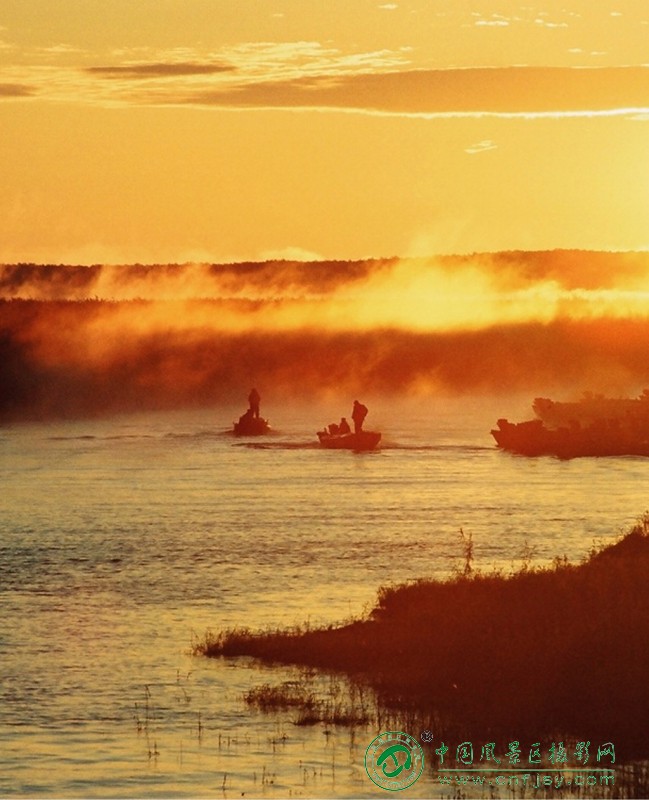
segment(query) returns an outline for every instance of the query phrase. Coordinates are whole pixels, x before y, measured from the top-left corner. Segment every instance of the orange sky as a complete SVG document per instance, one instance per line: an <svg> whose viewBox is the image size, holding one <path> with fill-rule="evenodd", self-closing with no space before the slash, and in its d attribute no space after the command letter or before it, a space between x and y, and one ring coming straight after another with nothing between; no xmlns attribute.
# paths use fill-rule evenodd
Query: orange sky
<svg viewBox="0 0 649 800"><path fill-rule="evenodd" d="M546 0L526 3L477 0L253 0L5 0L0 7L0 149L0 262L106 263L261 260L274 257L352 258L566 247L627 250L649 248L649 58L649 5L643 0Z"/></svg>

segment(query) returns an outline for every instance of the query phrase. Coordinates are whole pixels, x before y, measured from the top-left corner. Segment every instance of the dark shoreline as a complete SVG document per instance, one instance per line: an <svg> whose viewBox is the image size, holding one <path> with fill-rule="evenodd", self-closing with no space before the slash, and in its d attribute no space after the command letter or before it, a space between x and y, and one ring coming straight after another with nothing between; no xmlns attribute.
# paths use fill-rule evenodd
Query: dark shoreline
<svg viewBox="0 0 649 800"><path fill-rule="evenodd" d="M469 540L464 572L446 581L421 581L380 590L376 606L365 619L323 629L296 629L262 633L245 630L228 630L197 645L196 652L210 657L252 656L269 663L293 664L346 674L355 684L372 688L381 707L409 718L467 732L482 741L549 737L591 741L594 745L614 741L620 762L649 757L649 683L649 514L614 544L593 552L577 566L557 557L548 568L533 569L526 565L514 574L473 572Z"/></svg>

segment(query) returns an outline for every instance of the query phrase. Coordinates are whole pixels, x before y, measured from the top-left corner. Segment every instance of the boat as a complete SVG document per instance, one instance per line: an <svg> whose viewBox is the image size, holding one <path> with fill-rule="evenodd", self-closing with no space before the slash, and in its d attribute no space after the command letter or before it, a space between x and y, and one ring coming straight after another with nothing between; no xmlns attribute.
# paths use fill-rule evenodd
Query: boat
<svg viewBox="0 0 649 800"><path fill-rule="evenodd" d="M336 434L325 430L316 432L321 445L322 446L329 449L346 449L356 451L367 451L374 450L381 440L381 432L365 431Z"/></svg>
<svg viewBox="0 0 649 800"><path fill-rule="evenodd" d="M601 396L585 395L581 400L573 402L556 402L543 398L536 398L532 405L537 418L513 424L503 417L497 421L497 428L490 430L499 448L513 453L528 456L550 455L565 459L578 457L617 456L649 456L649 393L646 389L639 398L606 398Z"/></svg>
<svg viewBox="0 0 649 800"><path fill-rule="evenodd" d="M237 436L255 436L264 435L270 432L270 425L267 419L260 417L254 417L248 414L243 414L238 421L233 423L233 433Z"/></svg>
<svg viewBox="0 0 649 800"><path fill-rule="evenodd" d="M630 419L641 419L649 426L649 389L645 389L638 398L612 398L586 391L579 400L573 401L556 401L546 398L538 397L534 399L532 406L535 415L551 428L569 425L575 422L583 423L593 423L601 419L626 421Z"/></svg>

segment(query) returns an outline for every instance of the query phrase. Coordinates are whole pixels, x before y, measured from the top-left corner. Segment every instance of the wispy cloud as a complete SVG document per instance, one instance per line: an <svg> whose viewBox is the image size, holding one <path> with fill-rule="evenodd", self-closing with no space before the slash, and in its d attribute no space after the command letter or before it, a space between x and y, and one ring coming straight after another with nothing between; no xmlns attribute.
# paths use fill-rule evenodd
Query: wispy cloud
<svg viewBox="0 0 649 800"><path fill-rule="evenodd" d="M221 50L220 56L227 62L236 66L240 75L251 81L258 80L270 81L299 79L305 77L322 77L355 74L359 72L384 72L390 70L407 68L410 64L406 49L393 50L387 49L373 51L343 52L337 48L325 46L316 41L295 41L291 42L262 42L244 43Z"/></svg>
<svg viewBox="0 0 649 800"><path fill-rule="evenodd" d="M649 107L649 68L611 68L591 69L510 67L451 70L422 70L370 72L332 76L311 76L287 80L241 82L234 86L179 95L175 102L228 107L305 108L322 108L361 111L375 113L425 116L538 115L572 115L622 113L638 113Z"/></svg>
<svg viewBox="0 0 649 800"><path fill-rule="evenodd" d="M63 43L52 45L53 46L37 48L35 52L40 55L61 56L78 56L86 53L87 51L77 47Z"/></svg>
<svg viewBox="0 0 649 800"><path fill-rule="evenodd" d="M87 67L85 71L90 74L110 78L120 78L141 79L164 78L195 75L211 75L235 70L234 66L223 64L214 64L179 62L165 63L143 63L126 65L98 66Z"/></svg>
<svg viewBox="0 0 649 800"><path fill-rule="evenodd" d="M11 98L32 97L36 92L34 87L24 84L0 83L0 98Z"/></svg>
<svg viewBox="0 0 649 800"><path fill-rule="evenodd" d="M500 117L625 116L641 117L649 111L649 67L523 67L444 69L413 69L409 48L348 53L314 41L244 43L208 53L185 48L154 53L150 49L122 50L100 64L71 65L66 50L66 63L53 63L5 67L0 76L5 88L4 97L25 97L35 94L48 99L106 105L164 105L209 107L227 109L282 109L292 111L314 110L426 118L496 116ZM500 24L509 20L494 14L490 17L476 16L477 22Z"/></svg>
<svg viewBox="0 0 649 800"><path fill-rule="evenodd" d="M477 18L474 23L478 27L484 26L499 27L508 27L511 23L510 19L500 14L494 13L489 17L486 18L477 12L473 14Z"/></svg>
<svg viewBox="0 0 649 800"><path fill-rule="evenodd" d="M469 154L476 154L492 150L497 148L497 145L491 140L482 140L482 141L475 143L464 149Z"/></svg>
<svg viewBox="0 0 649 800"><path fill-rule="evenodd" d="M350 75L403 69L409 65L409 49L347 52L312 41L270 42L247 42L222 48L217 52L206 52L186 47L157 51L149 47L121 48L108 53L104 63L88 64L87 54L74 65L70 60L71 51L65 45L38 51L24 55L20 63L8 64L0 69L0 79L7 83L38 86L40 95L49 99L105 105L128 104L166 104L187 103L186 98L221 89L234 95L239 94L243 88L257 84L311 79L322 82ZM49 56L49 63L43 63L43 55Z"/></svg>

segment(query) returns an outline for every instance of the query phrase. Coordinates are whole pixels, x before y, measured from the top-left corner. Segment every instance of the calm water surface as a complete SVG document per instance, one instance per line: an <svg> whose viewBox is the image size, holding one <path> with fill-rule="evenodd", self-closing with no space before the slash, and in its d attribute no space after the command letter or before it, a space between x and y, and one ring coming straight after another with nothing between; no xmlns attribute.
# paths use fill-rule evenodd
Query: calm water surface
<svg viewBox="0 0 649 800"><path fill-rule="evenodd" d="M226 432L233 414L211 411L157 414L98 421L16 425L0 429L0 601L0 795L70 797L268 796L325 797L376 796L363 770L363 753L377 730L295 726L295 712L267 715L248 710L241 696L250 687L302 678L290 669L264 668L245 661L219 661L190 656L192 642L210 628L332 622L360 614L373 603L379 585L427 576L447 576L460 565L459 529L474 537L476 566L486 569L519 565L525 548L542 565L557 555L578 561L594 543L612 540L638 518L647 507L642 487L649 470L649 460L630 458L563 461L511 457L494 449L488 427L510 410L477 403L453 403L404 413L396 423L388 405L372 404L369 420L384 431L383 448L372 455L321 451L315 444L314 429L336 417L282 409L271 417L277 432L262 440L236 440ZM426 775L407 794L424 798L437 790Z"/></svg>

